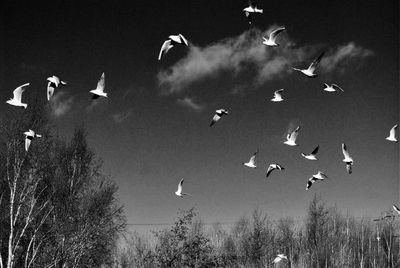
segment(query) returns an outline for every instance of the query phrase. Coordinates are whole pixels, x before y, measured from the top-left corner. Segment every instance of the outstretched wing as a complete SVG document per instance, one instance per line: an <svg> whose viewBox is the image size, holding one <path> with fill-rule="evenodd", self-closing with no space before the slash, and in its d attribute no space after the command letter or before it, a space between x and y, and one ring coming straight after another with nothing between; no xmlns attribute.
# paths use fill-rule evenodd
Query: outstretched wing
<svg viewBox="0 0 400 268"><path fill-rule="evenodd" d="M345 159L349 159L350 157L350 156L347 150L347 145L346 147L345 143L342 143L342 152L344 156Z"/></svg>
<svg viewBox="0 0 400 268"><path fill-rule="evenodd" d="M319 144L311 153L312 155L316 155L317 154L319 149Z"/></svg>
<svg viewBox="0 0 400 268"><path fill-rule="evenodd" d="M341 90L343 93L344 91L344 90L336 84L332 84L332 86L333 88Z"/></svg>
<svg viewBox="0 0 400 268"><path fill-rule="evenodd" d="M161 58L164 54L168 52L169 49L173 47L172 43L173 42L169 39L165 41L162 46L159 53L158 60L161 60Z"/></svg>
<svg viewBox="0 0 400 268"><path fill-rule="evenodd" d="M105 85L105 76L104 72L103 72L97 84L97 89L101 91L104 91Z"/></svg>
<svg viewBox="0 0 400 268"><path fill-rule="evenodd" d="M293 141L294 142L296 141L299 131L300 127L299 125L290 135L289 139Z"/></svg>
<svg viewBox="0 0 400 268"><path fill-rule="evenodd" d="M22 93L25 91L25 87L30 85L30 83L26 83L16 88L13 92L13 96L15 100L21 101L22 97Z"/></svg>
<svg viewBox="0 0 400 268"><path fill-rule="evenodd" d="M276 29L270 33L270 39L275 40L278 34L285 30L285 27L281 27Z"/></svg>
<svg viewBox="0 0 400 268"><path fill-rule="evenodd" d="M322 52L311 64L308 69L311 71L314 71L321 60L325 52Z"/></svg>
<svg viewBox="0 0 400 268"><path fill-rule="evenodd" d="M210 124L210 127L216 123L216 122L222 117L217 114L215 114Z"/></svg>
<svg viewBox="0 0 400 268"><path fill-rule="evenodd" d="M267 178L274 169L276 169L271 165L270 164L267 170L266 176Z"/></svg>
<svg viewBox="0 0 400 268"><path fill-rule="evenodd" d="M182 192L182 187L183 189L182 185L183 186L184 179L181 179L181 180L178 185L178 192Z"/></svg>
<svg viewBox="0 0 400 268"><path fill-rule="evenodd" d="M188 46L188 42L185 37L181 34L179 34L180 37L186 46Z"/></svg>

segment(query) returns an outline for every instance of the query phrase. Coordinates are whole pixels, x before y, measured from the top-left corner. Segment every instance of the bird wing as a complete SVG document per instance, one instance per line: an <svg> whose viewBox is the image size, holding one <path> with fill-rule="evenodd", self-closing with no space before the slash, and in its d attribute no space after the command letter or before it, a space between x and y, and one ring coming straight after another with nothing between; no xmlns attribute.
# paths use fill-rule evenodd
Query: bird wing
<svg viewBox="0 0 400 268"><path fill-rule="evenodd" d="M353 173L352 172L352 165L350 164L346 164L346 169L349 174Z"/></svg>
<svg viewBox="0 0 400 268"><path fill-rule="evenodd" d="M210 127L216 123L216 122L222 117L217 114L215 114L210 124Z"/></svg>
<svg viewBox="0 0 400 268"><path fill-rule="evenodd" d="M54 83L50 82L49 81L47 88L47 96L48 102L53 95L54 93L54 87L51 85Z"/></svg>
<svg viewBox="0 0 400 268"><path fill-rule="evenodd" d="M99 80L97 84L97 88L96 89L100 91L104 92L105 84L105 76L104 72L103 72L100 79Z"/></svg>
<svg viewBox="0 0 400 268"><path fill-rule="evenodd" d="M270 174L275 168L273 165L269 165L268 169L267 170L266 176L267 178Z"/></svg>
<svg viewBox="0 0 400 268"><path fill-rule="evenodd" d="M184 180L185 179L181 179L181 180L178 185L178 192L182 193L180 192L182 192L182 188L184 187L182 187Z"/></svg>
<svg viewBox="0 0 400 268"><path fill-rule="evenodd" d="M25 138L25 149L27 152L31 143L31 141L33 137L32 136L28 136L28 134Z"/></svg>
<svg viewBox="0 0 400 268"><path fill-rule="evenodd" d="M259 150L257 148L257 150L251 157L249 162L253 163L254 165L256 162L256 155L257 155Z"/></svg>
<svg viewBox="0 0 400 268"><path fill-rule="evenodd" d="M309 179L306 186L306 190L308 190L312 185L315 181L315 178L313 177Z"/></svg>
<svg viewBox="0 0 400 268"><path fill-rule="evenodd" d="M300 127L299 125L290 135L290 141L291 139L294 143L296 141Z"/></svg>
<svg viewBox="0 0 400 268"><path fill-rule="evenodd" d="M314 71L317 66L321 60L325 52L322 52L310 65L308 69L311 71Z"/></svg>
<svg viewBox="0 0 400 268"><path fill-rule="evenodd" d="M342 152L344 156L345 160L346 159L350 158L350 156L347 150L347 146L343 143L342 144Z"/></svg>
<svg viewBox="0 0 400 268"><path fill-rule="evenodd" d="M344 90L336 84L332 84L332 86L333 88L341 90L343 93L344 91Z"/></svg>
<svg viewBox="0 0 400 268"><path fill-rule="evenodd" d="M390 131L390 136L391 136L395 137L396 131L397 127L398 129L398 124L397 124L393 126Z"/></svg>
<svg viewBox="0 0 400 268"><path fill-rule="evenodd" d="M319 149L319 144L311 153L312 155L316 155L317 154Z"/></svg>
<svg viewBox="0 0 400 268"><path fill-rule="evenodd" d="M279 33L280 33L285 30L285 27L281 27L279 28L278 28L271 32L269 36L271 40L272 39L274 41Z"/></svg>
<svg viewBox="0 0 400 268"><path fill-rule="evenodd" d="M15 100L21 101L22 97L22 93L25 91L25 87L30 85L30 83L26 83L16 88L13 92L13 96Z"/></svg>
<svg viewBox="0 0 400 268"><path fill-rule="evenodd" d="M162 46L160 50L158 60L161 60L161 58L163 55L163 54L167 53L169 49L173 47L172 43L170 42L173 42L169 39L165 41Z"/></svg>
<svg viewBox="0 0 400 268"><path fill-rule="evenodd" d="M188 46L188 42L185 37L181 34L179 34L180 37L186 46Z"/></svg>
<svg viewBox="0 0 400 268"><path fill-rule="evenodd" d="M400 209L395 205L393 205L393 209L399 214L400 214Z"/></svg>

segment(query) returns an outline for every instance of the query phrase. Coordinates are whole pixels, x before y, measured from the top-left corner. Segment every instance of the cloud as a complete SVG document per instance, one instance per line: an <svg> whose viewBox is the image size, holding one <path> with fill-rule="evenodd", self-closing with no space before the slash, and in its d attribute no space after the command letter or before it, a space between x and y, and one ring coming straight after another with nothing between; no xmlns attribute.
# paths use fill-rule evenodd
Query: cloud
<svg viewBox="0 0 400 268"><path fill-rule="evenodd" d="M74 100L74 96L68 96L67 92L62 91L58 91L50 100L50 106L52 115L56 117L59 117L63 115L68 112L71 108Z"/></svg>
<svg viewBox="0 0 400 268"><path fill-rule="evenodd" d="M196 104L193 99L189 97L186 97L182 99L178 99L177 102L178 104L188 108L194 110L198 112L202 110L203 110L204 106L202 105Z"/></svg>
<svg viewBox="0 0 400 268"><path fill-rule="evenodd" d="M253 75L251 82L256 86L262 85L267 81L277 78L280 78L292 72L290 66L297 64L310 64L304 61L312 61L312 57L321 50L321 45L306 45L298 47L285 33L282 33L279 38L280 47L271 48L262 45L262 36L266 36L276 26L272 26L266 31L262 32L261 30L253 28L236 37L226 38L214 43L202 47L194 45L189 46L189 51L187 55L169 68L160 71L157 76L160 87L161 86L163 93L169 94L182 92L190 84L212 77L216 77L223 71L230 71L233 77L249 69ZM345 66L340 63L365 57L372 54L372 51L365 49L351 42L345 45L340 46L335 49L329 49L325 59L321 63L323 66L322 71L329 72L333 71L336 66Z"/></svg>
<svg viewBox="0 0 400 268"><path fill-rule="evenodd" d="M113 117L114 122L118 124L121 123L127 119L131 116L133 111L132 108L128 109L127 111L119 113L114 114Z"/></svg>

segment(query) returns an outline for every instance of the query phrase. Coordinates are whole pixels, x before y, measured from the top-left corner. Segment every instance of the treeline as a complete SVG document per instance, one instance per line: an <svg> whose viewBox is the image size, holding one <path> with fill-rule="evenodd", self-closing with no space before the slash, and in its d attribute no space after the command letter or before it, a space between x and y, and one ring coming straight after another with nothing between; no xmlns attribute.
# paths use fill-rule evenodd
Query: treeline
<svg viewBox="0 0 400 268"><path fill-rule="evenodd" d="M270 220L267 215L258 210L254 211L251 217L241 217L229 231L216 224L209 229L196 218L194 209L186 211L181 211L172 227L154 233L154 238L150 241L135 233L128 237L125 245L115 253L113 267L127 268L132 267L294 267L298 268L323 267L400 267L399 226L399 219L391 215L376 221L369 219L359 219L349 216L344 216L334 207L328 207L318 196L314 196L309 205L306 218L303 224L296 224L292 218L283 218L277 221ZM277 264L271 263L278 254L285 254L289 260L284 260Z"/></svg>
<svg viewBox="0 0 400 268"><path fill-rule="evenodd" d="M101 163L87 144L85 131L81 128L75 131L69 142L54 136L46 105L36 103L25 110L14 109L8 117L3 116L0 120L0 268L23 267L57 268L72 267L99 267L110 262L119 234L124 231L125 223L122 208L115 198L117 187L113 182L102 174ZM41 134L43 138L34 138L27 152L24 145L25 139L23 133L31 128L37 133Z"/></svg>

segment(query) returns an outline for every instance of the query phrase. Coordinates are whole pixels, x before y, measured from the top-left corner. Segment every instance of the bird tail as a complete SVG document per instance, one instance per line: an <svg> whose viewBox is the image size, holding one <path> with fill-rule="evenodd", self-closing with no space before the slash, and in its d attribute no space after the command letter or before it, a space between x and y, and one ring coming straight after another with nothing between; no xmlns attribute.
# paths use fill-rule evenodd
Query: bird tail
<svg viewBox="0 0 400 268"><path fill-rule="evenodd" d="M28 105L27 104L23 104L24 109L26 109Z"/></svg>
<svg viewBox="0 0 400 268"><path fill-rule="evenodd" d="M67 83L68 82L62 81L60 81L61 84L66 85Z"/></svg>

